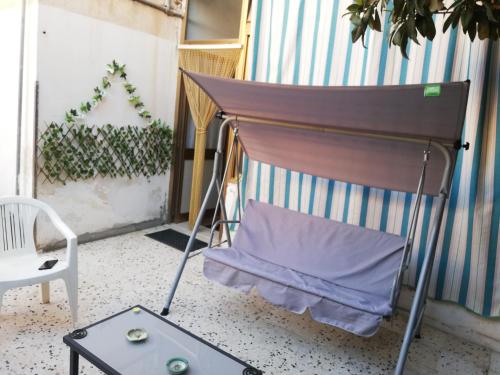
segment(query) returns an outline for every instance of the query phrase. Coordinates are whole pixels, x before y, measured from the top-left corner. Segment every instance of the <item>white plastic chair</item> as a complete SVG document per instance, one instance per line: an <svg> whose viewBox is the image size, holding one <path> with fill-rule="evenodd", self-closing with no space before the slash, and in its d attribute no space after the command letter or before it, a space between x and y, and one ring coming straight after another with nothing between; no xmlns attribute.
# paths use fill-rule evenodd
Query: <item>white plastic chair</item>
<svg viewBox="0 0 500 375"><path fill-rule="evenodd" d="M41 283L42 303L48 303L50 298L49 280L63 279L66 285L72 317L73 325L77 323L78 293L77 248L77 237L50 206L38 200L24 197L8 197L0 199L0 308L4 293L9 289ZM67 246L65 260L59 260L53 268L48 270L42 270L38 269L48 257L38 256L35 246L34 237L34 223L39 211L45 212L53 224L66 238Z"/></svg>

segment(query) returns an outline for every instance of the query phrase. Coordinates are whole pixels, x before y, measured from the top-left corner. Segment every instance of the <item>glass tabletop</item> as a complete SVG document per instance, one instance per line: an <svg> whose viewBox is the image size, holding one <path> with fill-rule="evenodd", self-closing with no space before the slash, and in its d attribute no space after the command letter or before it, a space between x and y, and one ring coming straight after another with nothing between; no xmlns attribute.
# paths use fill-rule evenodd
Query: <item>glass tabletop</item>
<svg viewBox="0 0 500 375"><path fill-rule="evenodd" d="M69 335L65 336L64 341L74 350L102 369L113 369L115 373L126 375L146 374L151 375L169 374L166 363L171 359L180 357L188 361L189 367L186 374L193 375L242 375L256 375L261 373L243 362L183 329L140 306L136 306L86 328L86 336L80 339L73 338ZM127 332L133 329L144 329L148 336L143 342L132 342L127 339Z"/></svg>

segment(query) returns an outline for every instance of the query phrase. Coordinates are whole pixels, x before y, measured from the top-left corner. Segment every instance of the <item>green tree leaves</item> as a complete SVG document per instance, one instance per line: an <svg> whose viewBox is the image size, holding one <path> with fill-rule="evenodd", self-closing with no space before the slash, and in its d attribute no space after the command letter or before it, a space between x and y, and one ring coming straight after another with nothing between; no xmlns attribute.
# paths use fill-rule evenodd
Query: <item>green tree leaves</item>
<svg viewBox="0 0 500 375"><path fill-rule="evenodd" d="M377 7L377 2L372 2L372 3L361 0L357 0L348 7L346 15L350 15L350 20L353 25L352 32L351 30L352 41L355 42L361 37L364 46L364 38L367 28L369 27L374 30L381 31L381 22L378 8Z"/></svg>
<svg viewBox="0 0 500 375"><path fill-rule="evenodd" d="M381 31L380 15L386 11L392 25L390 32L390 45L395 45L399 47L403 56L407 58L407 46L410 41L419 44L419 35L429 40L433 40L436 34L436 29L433 16L441 13L445 19L442 32L446 32L450 27L455 28L460 24L463 33L467 34L472 41L477 37L482 40L489 39L496 41L500 36L500 0L456 0L447 8L442 0L394 0L390 9L388 0L354 0L352 4L348 6L346 15L350 15L352 26L351 36L353 43L361 39L364 46L364 37L368 27L376 31Z"/></svg>

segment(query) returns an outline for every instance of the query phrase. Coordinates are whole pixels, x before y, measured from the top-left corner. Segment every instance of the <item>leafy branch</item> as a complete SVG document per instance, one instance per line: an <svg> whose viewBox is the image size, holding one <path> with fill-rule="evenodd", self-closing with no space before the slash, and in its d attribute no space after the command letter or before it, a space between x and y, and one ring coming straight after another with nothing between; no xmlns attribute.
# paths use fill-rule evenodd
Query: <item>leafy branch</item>
<svg viewBox="0 0 500 375"><path fill-rule="evenodd" d="M137 88L127 80L127 74L125 70L126 66L125 64L119 64L115 59L111 63L106 65L106 69L107 75L101 78L101 84L93 88L94 94L90 100L81 103L78 108L72 108L65 113L65 122L69 124L77 123L81 120L101 103L106 95L106 90L111 87L111 83L110 78L114 77L118 77L124 81L123 86L129 96L128 101L137 111L138 116L142 119L148 121L148 125L157 125L161 124L161 119L152 120L152 116L150 112L144 109L144 104L142 101L140 96L136 94Z"/></svg>
<svg viewBox="0 0 500 375"><path fill-rule="evenodd" d="M410 41L419 44L418 35L432 41L436 34L435 15L443 15L445 19L442 32L446 32L450 27L457 28L461 23L462 32L468 35L472 42L477 36L480 40L489 39L496 41L500 38L500 0L455 0L449 7L445 6L443 0L395 0L391 2L387 0L355 0L347 9L347 13L353 26L351 35L353 43L361 39L364 46L364 39L368 28L381 32L381 14L388 11L389 21L392 25L389 38L389 44L398 46L403 56L408 59L407 46ZM390 3L394 3L391 9L388 8Z"/></svg>

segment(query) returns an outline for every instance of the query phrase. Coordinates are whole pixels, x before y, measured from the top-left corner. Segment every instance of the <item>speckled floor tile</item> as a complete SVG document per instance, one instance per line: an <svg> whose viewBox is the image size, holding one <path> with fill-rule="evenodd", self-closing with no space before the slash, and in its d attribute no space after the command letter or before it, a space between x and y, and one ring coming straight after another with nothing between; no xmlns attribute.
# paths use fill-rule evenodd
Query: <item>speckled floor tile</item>
<svg viewBox="0 0 500 375"><path fill-rule="evenodd" d="M311 320L308 314L295 315L267 303L254 293L246 295L208 281L202 275L203 257L199 255L190 259L176 295L169 319L232 354L270 374L390 374L396 361L404 325L402 318L397 318L372 338L361 338ZM146 230L79 246L79 326L84 326L135 304L140 304L154 311L160 311L182 253L144 236ZM6 293L0 316L0 375L67 374L69 370L69 351L62 341L62 337L72 329L63 281L51 283L51 304L40 304L39 286L14 289ZM408 363L408 374L487 374L490 363L490 351L430 328L424 327L423 338L412 345ZM80 374L100 374L98 370L82 359L80 363ZM63 250L51 253L57 257L65 255Z"/></svg>

